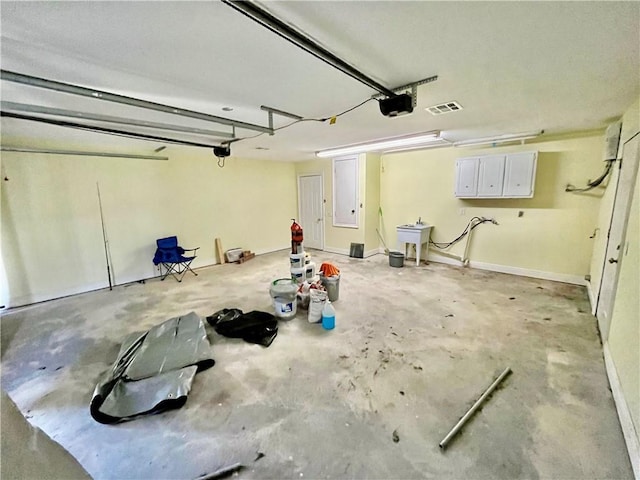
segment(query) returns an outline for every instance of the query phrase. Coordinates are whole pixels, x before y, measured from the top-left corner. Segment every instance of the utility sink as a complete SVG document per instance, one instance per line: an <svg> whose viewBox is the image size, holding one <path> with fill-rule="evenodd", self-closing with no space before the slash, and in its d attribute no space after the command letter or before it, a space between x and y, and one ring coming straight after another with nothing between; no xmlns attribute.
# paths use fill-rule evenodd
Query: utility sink
<svg viewBox="0 0 640 480"><path fill-rule="evenodd" d="M432 226L424 223L413 223L411 224L405 224L397 226L397 234L398 250L405 253L405 258L406 256L407 244L416 244L416 265L419 265L420 261L422 246L426 244L426 252L428 255L428 243Z"/></svg>

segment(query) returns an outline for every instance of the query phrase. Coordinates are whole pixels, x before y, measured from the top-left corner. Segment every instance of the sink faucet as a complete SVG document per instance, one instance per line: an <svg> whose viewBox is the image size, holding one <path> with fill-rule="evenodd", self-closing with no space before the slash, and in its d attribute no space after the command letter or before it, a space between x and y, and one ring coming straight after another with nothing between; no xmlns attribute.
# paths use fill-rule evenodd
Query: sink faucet
<svg viewBox="0 0 640 480"><path fill-rule="evenodd" d="M420 216L417 222L417 225L422 225L421 217Z"/></svg>

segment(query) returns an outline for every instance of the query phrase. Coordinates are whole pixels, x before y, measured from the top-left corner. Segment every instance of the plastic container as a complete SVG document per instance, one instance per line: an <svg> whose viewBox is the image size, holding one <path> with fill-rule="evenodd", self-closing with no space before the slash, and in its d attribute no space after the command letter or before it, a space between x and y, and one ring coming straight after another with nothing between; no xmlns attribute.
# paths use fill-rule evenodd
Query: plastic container
<svg viewBox="0 0 640 480"><path fill-rule="evenodd" d="M292 219L293 222L290 228L292 237L291 236L292 241L300 245L303 241L303 230L301 226L294 220L296 219Z"/></svg>
<svg viewBox="0 0 640 480"><path fill-rule="evenodd" d="M327 300L323 308L322 313L322 327L327 330L331 330L331 329L335 328L335 310L332 305L330 300Z"/></svg>
<svg viewBox="0 0 640 480"><path fill-rule="evenodd" d="M297 310L297 299L296 299L298 287L295 281L290 278L276 279L271 283L270 292L275 312L275 316L283 320L287 320L295 317Z"/></svg>
<svg viewBox="0 0 640 480"><path fill-rule="evenodd" d="M394 251L390 251L389 254L389 265L392 267L403 267L404 265L404 261L405 257L403 253L401 252Z"/></svg>
<svg viewBox="0 0 640 480"><path fill-rule="evenodd" d="M305 269L303 265L302 267L298 268L291 268L290 270L291 274L291 278L293 279L299 284L303 283L305 280Z"/></svg>
<svg viewBox="0 0 640 480"><path fill-rule="evenodd" d="M305 256L305 264L309 264L311 262L311 258L310 254L305 252L304 254Z"/></svg>
<svg viewBox="0 0 640 480"><path fill-rule="evenodd" d="M303 251L302 253L294 254L290 254L290 264L291 268L300 268L304 266L305 260L305 254Z"/></svg>
<svg viewBox="0 0 640 480"><path fill-rule="evenodd" d="M339 287L340 275L333 276L327 277L323 275L320 275L320 280L322 284L327 290L328 296L329 301L334 302L339 299Z"/></svg>
<svg viewBox="0 0 640 480"><path fill-rule="evenodd" d="M234 248L226 251L225 254L228 263L234 263L239 261L243 253L243 249L241 248Z"/></svg>
<svg viewBox="0 0 640 480"><path fill-rule="evenodd" d="M312 281L316 274L316 264L313 262L304 265L305 271L305 279L310 282Z"/></svg>

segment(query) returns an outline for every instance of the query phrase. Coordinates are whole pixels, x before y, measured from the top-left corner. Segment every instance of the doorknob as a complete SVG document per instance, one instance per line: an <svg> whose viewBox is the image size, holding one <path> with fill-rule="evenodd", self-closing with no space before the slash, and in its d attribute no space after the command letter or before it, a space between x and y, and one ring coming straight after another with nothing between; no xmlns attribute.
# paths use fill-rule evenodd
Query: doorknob
<svg viewBox="0 0 640 480"><path fill-rule="evenodd" d="M608 261L610 264L617 263L618 263L618 259L610 258L609 257Z"/></svg>

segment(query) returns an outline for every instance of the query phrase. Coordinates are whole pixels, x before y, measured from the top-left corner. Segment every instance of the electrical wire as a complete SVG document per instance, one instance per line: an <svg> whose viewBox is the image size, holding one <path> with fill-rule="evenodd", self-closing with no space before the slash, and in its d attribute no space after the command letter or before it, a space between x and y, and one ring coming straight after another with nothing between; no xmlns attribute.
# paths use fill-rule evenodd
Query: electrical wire
<svg viewBox="0 0 640 480"><path fill-rule="evenodd" d="M565 191L567 192L580 193L589 191L597 187L602 184L602 183L609 174L616 159L612 159L610 160L606 160L607 164L604 171L602 175L595 180L588 182L586 187L582 188L577 188L571 184L567 184Z"/></svg>
<svg viewBox="0 0 640 480"><path fill-rule="evenodd" d="M184 141L170 138L124 131L124 130L101 127L79 123L18 114L2 111L0 111L0 116L33 121L94 132L112 135L120 137L159 141L173 144L212 148L215 146L196 142ZM302 122L325 122L328 120L333 120L363 106L367 103L373 100L380 101L374 97L370 97L365 100L339 113L330 116L317 118L305 118L299 119L274 129L273 132L279 131L285 129ZM226 141L221 142L222 145L229 145L236 142L256 138L266 134L262 132L255 135L240 138L236 138ZM217 163L220 168L224 168L225 162L224 157L218 157Z"/></svg>
<svg viewBox="0 0 640 480"><path fill-rule="evenodd" d="M325 122L334 118L337 118L350 112L364 105L370 101L375 100L380 101L374 97L370 97L356 105L345 110L337 114L325 117L313 118L304 118L295 120L287 124L274 129L272 131L279 131L290 127L296 124L304 122ZM240 138L232 139L221 143L225 144L229 144L245 140L256 138L265 134L265 132L262 132L255 135Z"/></svg>
<svg viewBox="0 0 640 480"><path fill-rule="evenodd" d="M484 223L492 223L498 225L497 220L483 217L479 217L475 216L477 217L472 217L461 234L453 240L449 242L435 242L430 239L428 242L436 248L441 249L446 249L450 247L461 240L474 229L478 226Z"/></svg>

